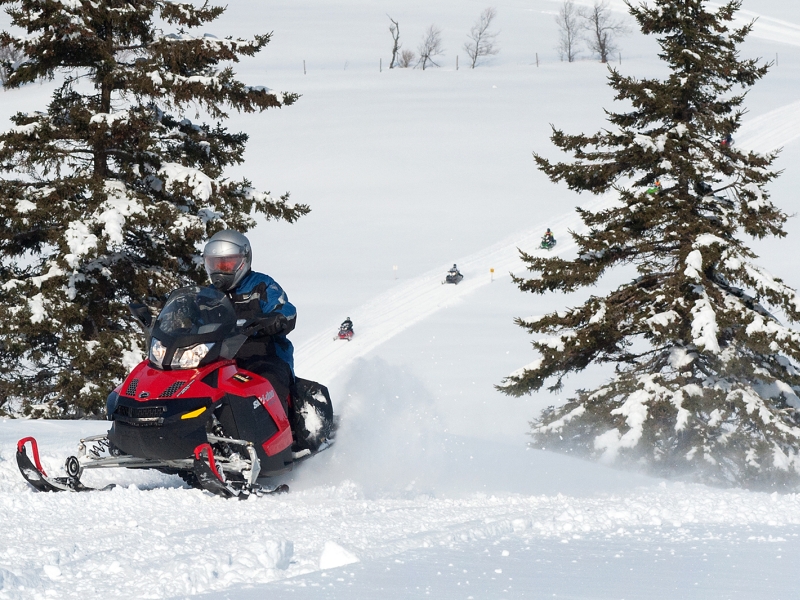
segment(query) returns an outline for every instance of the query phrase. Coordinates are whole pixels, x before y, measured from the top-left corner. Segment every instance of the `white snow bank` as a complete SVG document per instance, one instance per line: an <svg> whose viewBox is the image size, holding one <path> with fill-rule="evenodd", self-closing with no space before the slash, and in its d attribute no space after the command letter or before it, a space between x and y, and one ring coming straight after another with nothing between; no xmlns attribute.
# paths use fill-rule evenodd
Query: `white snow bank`
<svg viewBox="0 0 800 600"><path fill-rule="evenodd" d="M326 541L319 563L319 569L331 569L359 562L358 557L333 541Z"/></svg>

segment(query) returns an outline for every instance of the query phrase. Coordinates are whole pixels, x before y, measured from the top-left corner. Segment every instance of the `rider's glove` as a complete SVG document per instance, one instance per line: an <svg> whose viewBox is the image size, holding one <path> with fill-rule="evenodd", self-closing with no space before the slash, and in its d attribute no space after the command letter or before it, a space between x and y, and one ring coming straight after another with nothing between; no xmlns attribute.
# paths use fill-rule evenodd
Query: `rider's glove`
<svg viewBox="0 0 800 600"><path fill-rule="evenodd" d="M268 335L276 335L281 333L285 328L288 322L287 318L281 313L274 312L267 315L261 319L261 329Z"/></svg>

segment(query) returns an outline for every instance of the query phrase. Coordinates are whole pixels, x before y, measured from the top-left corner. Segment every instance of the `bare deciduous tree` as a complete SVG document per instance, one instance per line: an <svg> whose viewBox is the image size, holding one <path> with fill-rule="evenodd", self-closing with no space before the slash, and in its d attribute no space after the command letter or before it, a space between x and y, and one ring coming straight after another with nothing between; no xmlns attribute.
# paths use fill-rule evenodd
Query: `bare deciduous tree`
<svg viewBox="0 0 800 600"><path fill-rule="evenodd" d="M4 85L12 69L16 68L23 60L25 55L24 55L23 51L8 43L6 44L0 44L0 85Z"/></svg>
<svg viewBox="0 0 800 600"><path fill-rule="evenodd" d="M499 51L496 45L497 32L490 32L489 29L497 13L495 8L489 7L482 12L478 20L473 26L469 34L470 41L466 42L464 47L471 61L471 68L474 69L479 58L487 56L496 55Z"/></svg>
<svg viewBox="0 0 800 600"><path fill-rule="evenodd" d="M441 31L436 25L432 25L426 30L422 41L418 49L419 57L417 64L424 70L430 65L438 67L439 66L434 60L434 58L444 54L441 38Z"/></svg>
<svg viewBox="0 0 800 600"><path fill-rule="evenodd" d="M563 61L564 57L569 62L573 62L577 56L579 36L581 29L581 11L575 5L573 0L564 0L562 5L556 18L560 33L559 44L557 48L561 55Z"/></svg>
<svg viewBox="0 0 800 600"><path fill-rule="evenodd" d="M393 40L392 58L389 67L391 69L398 65L399 54L401 47L399 40L400 35L398 22L394 20L391 16L387 15L392 23L389 27L389 30L392 36Z"/></svg>
<svg viewBox="0 0 800 600"><path fill-rule="evenodd" d="M593 6L581 14L584 20L584 25L587 35L587 42L590 49L599 56L601 63L607 63L609 58L618 48L615 42L615 37L627 33L628 29L622 21L613 20L608 0L595 1Z"/></svg>
<svg viewBox="0 0 800 600"><path fill-rule="evenodd" d="M416 57L415 53L411 50L406 49L402 51L398 60L398 66L401 68L409 68L414 61Z"/></svg>

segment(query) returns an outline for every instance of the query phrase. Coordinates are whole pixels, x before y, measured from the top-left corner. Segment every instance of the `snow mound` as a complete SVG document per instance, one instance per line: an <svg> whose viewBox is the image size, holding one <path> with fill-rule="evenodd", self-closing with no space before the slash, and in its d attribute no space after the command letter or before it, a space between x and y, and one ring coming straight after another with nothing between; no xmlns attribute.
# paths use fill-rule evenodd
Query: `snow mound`
<svg viewBox="0 0 800 600"><path fill-rule="evenodd" d="M331 569L359 562L359 558L338 544L332 541L326 541L319 563L320 569Z"/></svg>

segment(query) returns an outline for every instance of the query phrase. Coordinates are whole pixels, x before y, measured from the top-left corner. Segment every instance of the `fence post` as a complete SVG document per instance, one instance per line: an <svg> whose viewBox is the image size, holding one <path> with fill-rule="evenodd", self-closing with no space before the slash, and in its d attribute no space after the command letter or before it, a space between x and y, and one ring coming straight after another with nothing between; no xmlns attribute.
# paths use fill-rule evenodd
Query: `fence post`
<svg viewBox="0 0 800 600"><path fill-rule="evenodd" d="M307 61L303 60L303 64L304 76L306 73L306 62Z"/></svg>

